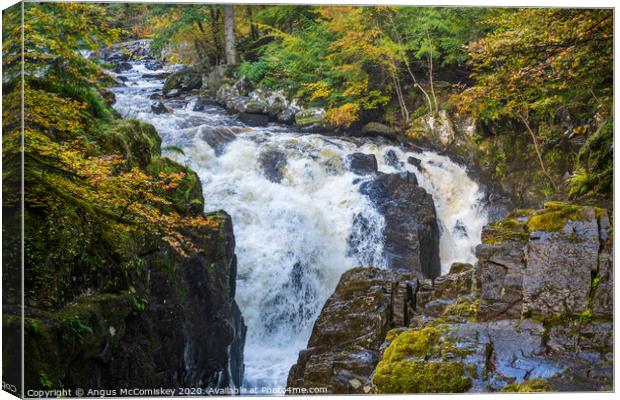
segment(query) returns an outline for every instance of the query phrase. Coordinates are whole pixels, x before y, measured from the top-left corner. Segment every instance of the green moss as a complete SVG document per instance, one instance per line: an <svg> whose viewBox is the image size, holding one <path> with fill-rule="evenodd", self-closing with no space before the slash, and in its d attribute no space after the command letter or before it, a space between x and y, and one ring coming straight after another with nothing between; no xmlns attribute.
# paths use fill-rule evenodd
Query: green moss
<svg viewBox="0 0 620 400"><path fill-rule="evenodd" d="M528 230L531 232L538 231L557 232L563 229L567 221L572 220L583 220L584 216L584 208L580 206L567 204L560 202L546 202L544 206L544 212L530 217L527 223Z"/></svg>
<svg viewBox="0 0 620 400"><path fill-rule="evenodd" d="M196 172L172 160L165 157L157 157L152 159L146 169L149 174L153 176L157 176L161 173L172 174L182 172L185 174L184 178L179 182L178 186L170 195L170 199L174 205L176 211L182 214L198 214L203 212L204 208L204 199L200 180Z"/></svg>
<svg viewBox="0 0 620 400"><path fill-rule="evenodd" d="M150 163L151 159L161 155L161 139L153 125L130 119L131 120L120 120L115 124L109 128L99 136L99 143L103 151L119 153L132 164L142 167L146 167Z"/></svg>
<svg viewBox="0 0 620 400"><path fill-rule="evenodd" d="M527 229L526 223L518 220L517 218L508 218L497 221L485 227L482 233L482 242L486 244L495 244L510 241L519 241L526 240L529 236Z"/></svg>
<svg viewBox="0 0 620 400"><path fill-rule="evenodd" d="M395 362L407 358L414 357L423 358L429 356L437 351L441 332L438 328L432 327L428 327L420 330L410 330L398 335L384 352L383 359L387 362Z"/></svg>
<svg viewBox="0 0 620 400"><path fill-rule="evenodd" d="M375 371L373 382L379 393L459 393L466 392L471 386L471 379L465 375L465 371L462 363L437 361L428 362L421 360L405 360L393 362L382 360Z"/></svg>
<svg viewBox="0 0 620 400"><path fill-rule="evenodd" d="M385 339L386 342L390 342L394 340L397 337L404 332L406 332L406 328L401 328L396 328L392 329L389 331L388 332Z"/></svg>
<svg viewBox="0 0 620 400"><path fill-rule="evenodd" d="M601 125L597 131L588 138L580 150L577 159L577 167L575 172L569 182L569 194L571 198L578 198L593 195L599 195L611 197L613 185L613 121L607 121Z"/></svg>
<svg viewBox="0 0 620 400"><path fill-rule="evenodd" d="M460 318L464 318L470 322L475 322L478 310L479 304L479 300L471 301L464 297L460 297L452 304L448 305L442 314L442 317L446 318L455 317Z"/></svg>
<svg viewBox="0 0 620 400"><path fill-rule="evenodd" d="M516 383L510 384L504 387L501 391L504 392L510 392L514 393L519 392L548 392L553 390L547 381L541 378L536 378L531 380L525 381L521 383Z"/></svg>

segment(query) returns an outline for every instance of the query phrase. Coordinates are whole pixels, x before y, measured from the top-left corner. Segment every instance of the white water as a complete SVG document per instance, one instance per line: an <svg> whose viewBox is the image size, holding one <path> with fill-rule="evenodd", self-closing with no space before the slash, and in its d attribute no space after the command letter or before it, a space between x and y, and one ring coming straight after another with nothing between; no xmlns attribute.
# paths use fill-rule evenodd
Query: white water
<svg viewBox="0 0 620 400"><path fill-rule="evenodd" d="M207 106L204 111L191 112L195 99L165 101L175 111L171 114L156 115L151 112L149 95L161 88L163 81L143 79L142 74L148 72L142 63L133 63L134 69L123 74L128 80L125 86L114 89L117 97L116 108L123 116L137 118L153 124L162 137L164 146L174 145L183 148L185 155L169 152L168 156L188 165L199 173L203 186L206 212L224 208L232 217L237 246L238 266L237 300L248 328L245 350L245 386L284 387L290 366L296 362L299 350L305 349L313 323L325 301L333 291L342 273L351 267L359 265L384 267L381 236L384 221L367 197L359 193L358 188L363 179L347 170L345 159L348 154L359 152L375 154L382 172L410 171L416 174L419 182L433 197L440 222L442 271L446 272L453 261L474 261L473 251L487 217L482 205L483 194L476 183L468 177L465 169L445 157L429 151L415 152L372 141L357 141L320 135L294 133L284 127L248 128L217 106ZM286 165L282 179L278 184L266 178L259 161L261 154L274 149L286 155ZM204 139L216 131L227 131L221 126L244 127L235 129L236 139L227 144L219 154ZM348 239L353 233L353 217L361 213L371 224L371 235L365 230L363 243L351 250ZM386 162L385 155L392 149L400 161L396 164ZM410 155L422 161L419 169L405 161Z"/></svg>

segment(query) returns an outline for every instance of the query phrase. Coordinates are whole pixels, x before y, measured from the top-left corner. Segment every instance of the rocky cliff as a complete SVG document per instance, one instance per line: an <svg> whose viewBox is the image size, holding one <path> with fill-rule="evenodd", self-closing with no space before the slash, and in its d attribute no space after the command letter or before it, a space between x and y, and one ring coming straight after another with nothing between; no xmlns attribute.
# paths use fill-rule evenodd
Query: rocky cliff
<svg viewBox="0 0 620 400"><path fill-rule="evenodd" d="M420 279L396 271L356 268L344 274L336 290L327 302L315 324L307 349L301 352L297 364L291 368L288 385L294 387L326 387L333 393L392 393L512 391L584 391L610 389L613 376L613 334L612 307L613 270L609 219L605 210L559 203L546 203L543 210L518 210L506 218L486 226L476 253L478 261L475 265L455 263L448 274L434 279Z"/></svg>
<svg viewBox="0 0 620 400"><path fill-rule="evenodd" d="M223 211L207 216L218 222L217 226L193 233L205 251L202 255L193 255L188 259L182 259L165 249L158 250L141 258L141 279L135 280L128 290L86 292L59 309L42 308L27 306L25 310L25 383L27 389L87 388L113 390L124 388L155 388L204 387L219 388L240 387L243 375L243 351L246 329L239 309L234 300L236 275L235 244L230 217ZM5 305L3 333L6 356L12 354L11 348L20 346L20 308Z"/></svg>

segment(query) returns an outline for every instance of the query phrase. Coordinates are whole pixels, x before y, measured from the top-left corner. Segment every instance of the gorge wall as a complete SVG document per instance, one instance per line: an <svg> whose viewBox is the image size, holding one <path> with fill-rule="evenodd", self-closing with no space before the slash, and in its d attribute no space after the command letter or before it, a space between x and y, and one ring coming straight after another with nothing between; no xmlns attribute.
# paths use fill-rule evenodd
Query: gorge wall
<svg viewBox="0 0 620 400"><path fill-rule="evenodd" d="M483 243L475 249L478 261L475 265L455 263L448 274L433 280L416 278L396 271L358 268L344 274L337 288L324 307L314 327L307 349L300 352L298 362L290 370L288 385L292 387L327 387L331 393L387 393L517 391L525 390L556 391L609 390L613 375L613 273L609 219L605 210L557 203L547 203L544 210L518 210L506 218L486 226L482 234Z"/></svg>

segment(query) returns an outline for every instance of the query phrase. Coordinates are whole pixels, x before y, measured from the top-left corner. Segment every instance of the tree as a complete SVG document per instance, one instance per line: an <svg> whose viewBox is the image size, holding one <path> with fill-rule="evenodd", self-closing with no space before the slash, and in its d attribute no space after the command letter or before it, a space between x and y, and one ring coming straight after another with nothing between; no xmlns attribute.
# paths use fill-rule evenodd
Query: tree
<svg viewBox="0 0 620 400"><path fill-rule="evenodd" d="M224 4L224 19L225 41L225 45L226 63L229 65L236 65L237 61L235 42L235 23L234 8L232 4Z"/></svg>
<svg viewBox="0 0 620 400"><path fill-rule="evenodd" d="M467 90L459 97L461 109L469 111L483 120L497 120L501 118L512 118L521 122L531 139L541 169L555 189L556 183L545 165L538 129L544 121L551 121L561 112L573 113L575 120L584 123L598 115L598 119L606 119L610 114L613 83L613 14L611 10L599 9L592 10L572 9L532 9L504 12L488 21L495 28L483 38L472 43L469 47L475 85Z"/></svg>

